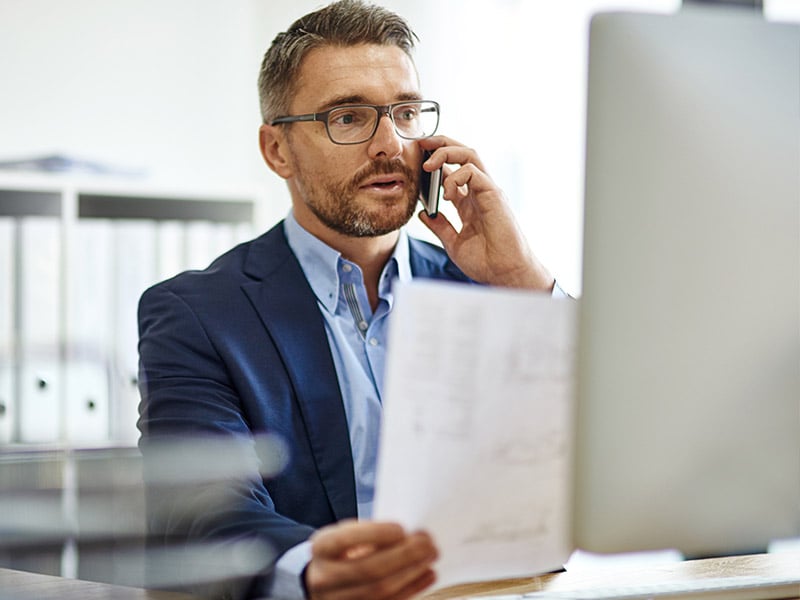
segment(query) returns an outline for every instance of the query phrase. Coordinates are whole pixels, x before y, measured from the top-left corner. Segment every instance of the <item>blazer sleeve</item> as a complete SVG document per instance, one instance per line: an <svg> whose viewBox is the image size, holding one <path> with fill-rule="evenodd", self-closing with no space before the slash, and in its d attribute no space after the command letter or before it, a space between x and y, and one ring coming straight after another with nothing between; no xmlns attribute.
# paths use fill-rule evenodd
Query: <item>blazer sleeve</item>
<svg viewBox="0 0 800 600"><path fill-rule="evenodd" d="M271 567L282 553L311 536L313 529L278 513L258 466L274 463L275 456L258 456L259 444L247 422L241 397L213 335L189 302L167 284L160 284L145 292L139 303L140 405L138 426L141 433L139 445L143 456L147 498L148 529L152 542L175 548L187 548L196 543L214 548L219 564L235 564L235 556L224 557L225 547L235 554L237 544L243 541L254 542L265 548L263 565L255 577L250 574L231 587L235 595L252 595L269 583ZM216 478L212 467L204 472L203 462L215 448L224 449L217 454L220 461L229 461L233 475ZM187 559L181 565L189 584L203 567ZM165 462L176 467L172 475L164 466ZM178 587L199 591L191 585Z"/></svg>

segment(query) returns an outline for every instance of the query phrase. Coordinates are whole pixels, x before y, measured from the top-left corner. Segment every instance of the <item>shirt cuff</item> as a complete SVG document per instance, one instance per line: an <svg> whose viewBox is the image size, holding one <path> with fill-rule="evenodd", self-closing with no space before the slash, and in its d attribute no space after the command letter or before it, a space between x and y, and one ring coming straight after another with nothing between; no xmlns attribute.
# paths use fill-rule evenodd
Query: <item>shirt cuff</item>
<svg viewBox="0 0 800 600"><path fill-rule="evenodd" d="M279 558L274 567L274 575L271 579L271 584L266 591L267 597L273 600L306 600L305 587L302 580L304 571L311 558L311 541L305 541L291 548Z"/></svg>

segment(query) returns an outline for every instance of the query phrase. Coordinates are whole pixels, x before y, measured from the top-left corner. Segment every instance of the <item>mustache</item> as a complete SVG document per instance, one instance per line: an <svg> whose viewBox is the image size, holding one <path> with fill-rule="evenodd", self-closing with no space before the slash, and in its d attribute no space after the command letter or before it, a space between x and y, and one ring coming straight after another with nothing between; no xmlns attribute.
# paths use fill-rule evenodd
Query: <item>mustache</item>
<svg viewBox="0 0 800 600"><path fill-rule="evenodd" d="M356 190L362 185L365 180L375 176L395 173L399 172L403 174L408 181L413 184L417 179L415 171L399 159L374 161L360 169L353 177L350 185L351 189Z"/></svg>

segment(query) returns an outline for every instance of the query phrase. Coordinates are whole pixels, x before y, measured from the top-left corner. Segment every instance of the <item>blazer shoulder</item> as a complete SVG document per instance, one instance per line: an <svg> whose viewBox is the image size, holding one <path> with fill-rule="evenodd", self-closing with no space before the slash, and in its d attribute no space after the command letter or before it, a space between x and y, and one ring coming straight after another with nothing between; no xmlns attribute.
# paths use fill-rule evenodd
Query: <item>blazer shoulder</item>
<svg viewBox="0 0 800 600"><path fill-rule="evenodd" d="M414 277L459 281L473 283L452 261L442 247L420 239L409 237L411 270Z"/></svg>

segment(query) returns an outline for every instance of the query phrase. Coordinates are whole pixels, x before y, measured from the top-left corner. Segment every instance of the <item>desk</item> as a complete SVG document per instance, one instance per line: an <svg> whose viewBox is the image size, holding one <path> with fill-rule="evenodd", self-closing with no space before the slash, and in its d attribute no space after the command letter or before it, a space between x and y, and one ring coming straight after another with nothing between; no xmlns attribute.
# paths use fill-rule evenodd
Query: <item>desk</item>
<svg viewBox="0 0 800 600"><path fill-rule="evenodd" d="M194 596L170 592L149 591L140 589L64 578L0 568L0 600L192 600Z"/></svg>
<svg viewBox="0 0 800 600"><path fill-rule="evenodd" d="M595 570L563 572L534 577L456 586L444 589L425 595L423 600L451 600L485 595L516 594L547 590L553 591L574 590L621 585L649 584L663 582L675 582L705 578L714 578L746 575L751 576L800 577L800 552L787 552L772 554L764 554L697 560L663 564L656 567L634 567L630 570L611 569L607 572ZM800 599L800 583L797 589L787 597Z"/></svg>
<svg viewBox="0 0 800 600"><path fill-rule="evenodd" d="M601 573L594 571L581 573L567 572L534 577L456 586L425 595L423 600L451 600L483 595L520 593L545 590L574 590L614 584L639 584L741 575L755 575L783 577L799 576L800 570L800 552L719 558L681 562L659 566L620 571L619 569ZM193 596L170 592L159 592L62 578L0 568L0 600L192 600ZM793 598L800 598L799 586Z"/></svg>

